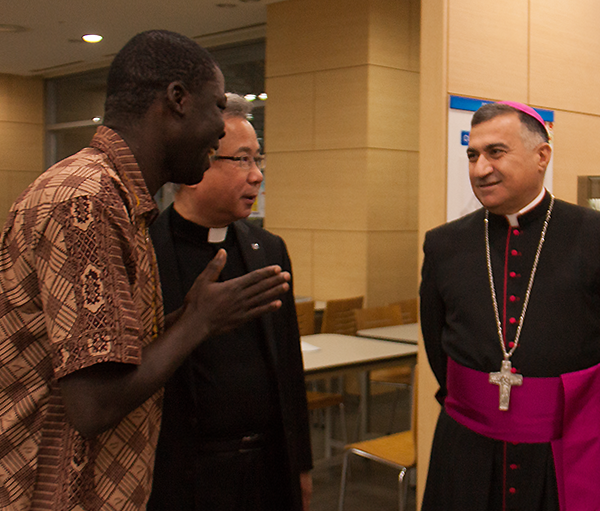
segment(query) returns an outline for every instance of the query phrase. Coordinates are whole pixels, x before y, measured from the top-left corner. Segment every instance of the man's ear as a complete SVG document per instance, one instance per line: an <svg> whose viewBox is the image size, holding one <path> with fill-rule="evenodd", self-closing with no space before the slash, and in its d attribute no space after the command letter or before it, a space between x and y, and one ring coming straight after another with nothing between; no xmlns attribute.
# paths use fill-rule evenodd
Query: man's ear
<svg viewBox="0 0 600 511"><path fill-rule="evenodd" d="M166 101L169 108L174 112L180 115L183 115L186 104L190 94L188 90L182 82L178 81L174 81L169 84L166 91Z"/></svg>
<svg viewBox="0 0 600 511"><path fill-rule="evenodd" d="M541 171L545 171L550 161L552 153L552 149L549 143L544 143L539 145L537 149L538 159L538 164Z"/></svg>

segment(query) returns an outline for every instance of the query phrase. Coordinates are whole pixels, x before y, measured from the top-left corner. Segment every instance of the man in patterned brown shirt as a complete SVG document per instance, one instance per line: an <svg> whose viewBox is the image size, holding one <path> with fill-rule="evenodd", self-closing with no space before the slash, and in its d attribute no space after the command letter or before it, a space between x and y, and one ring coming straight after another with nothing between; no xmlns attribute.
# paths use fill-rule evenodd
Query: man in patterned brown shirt
<svg viewBox="0 0 600 511"><path fill-rule="evenodd" d="M150 31L134 37L116 56L109 73L104 122L87 148L50 168L17 199L9 214L0 243L0 508L12 510L144 510L149 495L156 444L160 425L162 385L202 340L282 305L277 297L288 289L289 275L273 265L225 283L216 282L227 255L221 250L193 285L182 308L168 317L166 331L154 251L146 229L158 212L151 196L167 181L196 184L209 166L209 152L223 134L222 110L225 105L223 75L208 53L191 40L169 31Z"/></svg>

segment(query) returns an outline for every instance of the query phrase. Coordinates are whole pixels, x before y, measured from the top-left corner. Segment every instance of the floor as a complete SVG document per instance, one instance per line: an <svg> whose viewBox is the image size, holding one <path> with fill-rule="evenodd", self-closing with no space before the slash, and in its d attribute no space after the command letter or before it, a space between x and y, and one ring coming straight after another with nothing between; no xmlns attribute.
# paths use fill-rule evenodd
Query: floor
<svg viewBox="0 0 600 511"><path fill-rule="evenodd" d="M378 463L354 456L351 462L346 492L344 511L398 511L398 494L397 471ZM328 460L324 458L323 440L324 436L321 418L317 412L312 413L311 430L315 468L313 472L313 497L310 511L336 511L338 507L341 474L342 456L341 451L335 451L334 456ZM393 425L390 432L390 422L396 390L371 396L371 420L369 434L374 437L391 432L406 430L410 428L410 391L404 390L400 391ZM354 435L356 431L358 403L357 396L347 395L346 400L346 417L349 435ZM410 486L407 511L415 511L415 473L410 475ZM336 409L334 416L334 438L340 438L339 417Z"/></svg>

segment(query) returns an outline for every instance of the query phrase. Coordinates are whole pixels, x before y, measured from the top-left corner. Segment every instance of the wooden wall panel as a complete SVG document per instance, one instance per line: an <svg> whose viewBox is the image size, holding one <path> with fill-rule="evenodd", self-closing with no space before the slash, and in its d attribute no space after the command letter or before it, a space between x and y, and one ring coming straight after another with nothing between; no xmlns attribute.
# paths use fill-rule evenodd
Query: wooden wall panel
<svg viewBox="0 0 600 511"><path fill-rule="evenodd" d="M367 260L367 233L352 231L314 231L314 292L313 296L320 300L366 295L366 281L367 269L370 264Z"/></svg>
<svg viewBox="0 0 600 511"><path fill-rule="evenodd" d="M314 149L315 141L314 120L315 112L314 89L314 73L289 76L267 78L266 87L269 99L265 108L265 128L268 132L265 149L268 153L284 151L290 151Z"/></svg>
<svg viewBox="0 0 600 511"><path fill-rule="evenodd" d="M418 285L418 258L417 243L418 233L414 231L389 231L387 232L369 232L368 239L367 257L369 261L377 261L376 265L369 265L367 276L367 286L368 306L381 306L401 300L415 298Z"/></svg>
<svg viewBox="0 0 600 511"><path fill-rule="evenodd" d="M369 62L374 65L419 72L420 0L408 0L404 1L392 0L370 0L369 23L370 40L369 49Z"/></svg>
<svg viewBox="0 0 600 511"><path fill-rule="evenodd" d="M269 77L363 65L368 62L368 3L363 0L303 0L269 4L267 12L267 22L268 32L266 54L266 76Z"/></svg>
<svg viewBox="0 0 600 511"><path fill-rule="evenodd" d="M417 219L418 201L418 152L413 152L370 149L369 154L367 171L364 177L367 186L365 190L365 198L368 202L367 223L369 231L410 231L417 232L418 226ZM412 247L417 252L416 244Z"/></svg>
<svg viewBox="0 0 600 511"><path fill-rule="evenodd" d="M10 75L0 75L0 121L8 121L13 122L42 124L44 121L44 110L43 95L44 85L43 80L39 79L26 78Z"/></svg>
<svg viewBox="0 0 600 511"><path fill-rule="evenodd" d="M449 0L429 0L422 3L421 18L421 51L419 149L419 179L418 212L419 231L418 246L421 247L426 231L445 221L446 205L448 82L448 20ZM427 476L431 444L440 407L434 398L438 385L429 367L422 342L419 346L418 360L420 364L419 377L418 411L417 480L417 508L419 510ZM418 250L418 268L422 261L422 251Z"/></svg>
<svg viewBox="0 0 600 511"><path fill-rule="evenodd" d="M419 73L377 66L370 66L368 80L368 146L372 147L418 151L419 101Z"/></svg>
<svg viewBox="0 0 600 511"><path fill-rule="evenodd" d="M314 244L313 240L314 236L312 231L306 230L282 228L269 228L268 230L273 233L280 236L285 240L292 264L294 283L294 291L296 295L307 296L314 297L313 260Z"/></svg>
<svg viewBox="0 0 600 511"><path fill-rule="evenodd" d="M266 217L265 224L268 228L320 229L341 230L366 230L366 214L367 202L363 185L367 163L367 151L363 149L347 149L345 150L269 154L269 169L266 175L266 184L267 194L265 204Z"/></svg>
<svg viewBox="0 0 600 511"><path fill-rule="evenodd" d="M367 100L369 67L365 65L356 67L337 69L315 73L315 149L340 149L362 147L367 147L367 122L368 104Z"/></svg>
<svg viewBox="0 0 600 511"><path fill-rule="evenodd" d="M505 0L501 2L487 2L484 7L479 0L448 0L449 8L448 48L449 74L448 92L470 96L494 99L509 99L515 101L527 102L528 70L528 0Z"/></svg>
<svg viewBox="0 0 600 511"><path fill-rule="evenodd" d="M555 112L554 134L553 191L557 197L577 204L577 177L581 175L600 175L600 145L597 140L600 132L600 117L592 115L586 115L560 111Z"/></svg>
<svg viewBox="0 0 600 511"><path fill-rule="evenodd" d="M592 113L600 115L600 34L597 24L600 19L600 4L595 0L579 0L575 3L544 0L531 0L530 99L532 104L571 111Z"/></svg>
<svg viewBox="0 0 600 511"><path fill-rule="evenodd" d="M14 122L0 122L0 170L12 170L37 171L41 172L43 163L44 129L42 124L34 124Z"/></svg>

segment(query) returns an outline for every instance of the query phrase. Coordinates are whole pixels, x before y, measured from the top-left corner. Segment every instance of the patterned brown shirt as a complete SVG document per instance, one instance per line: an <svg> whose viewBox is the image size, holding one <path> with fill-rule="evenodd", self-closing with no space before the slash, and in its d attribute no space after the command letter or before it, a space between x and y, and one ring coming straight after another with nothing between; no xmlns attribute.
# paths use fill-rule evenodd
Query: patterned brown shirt
<svg viewBox="0 0 600 511"><path fill-rule="evenodd" d="M149 494L161 415L161 391L123 419L118 426L88 441L73 428L66 416L57 379L91 365L104 362L140 364L142 349L163 326L163 308L154 253L145 228L158 212L130 150L117 133L101 126L89 147L48 169L19 197L11 209L0 242L0 508L11 510L143 510Z"/></svg>

